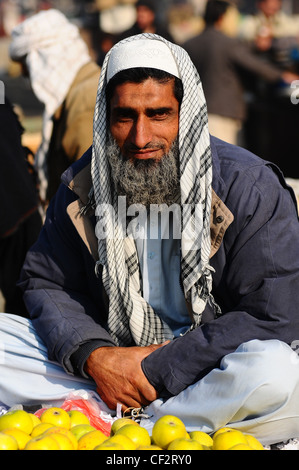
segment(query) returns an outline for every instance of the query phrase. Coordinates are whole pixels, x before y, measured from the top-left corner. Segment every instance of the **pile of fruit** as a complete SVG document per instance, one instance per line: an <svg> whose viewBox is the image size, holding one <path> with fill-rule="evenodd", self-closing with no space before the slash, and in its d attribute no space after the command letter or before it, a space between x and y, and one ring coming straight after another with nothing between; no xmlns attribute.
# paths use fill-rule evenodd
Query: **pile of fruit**
<svg viewBox="0 0 299 470"><path fill-rule="evenodd" d="M58 407L51 407L46 409L38 416L23 410L11 410L0 417L0 450L134 450L222 450L263 450L263 446L256 438L231 428L221 428L212 436L200 431L193 431L188 433L184 424L178 417L169 415L159 418L154 425L151 437L147 430L135 421L124 417L115 420L112 424L108 435L92 426L88 417L82 412L78 410L67 411Z"/></svg>

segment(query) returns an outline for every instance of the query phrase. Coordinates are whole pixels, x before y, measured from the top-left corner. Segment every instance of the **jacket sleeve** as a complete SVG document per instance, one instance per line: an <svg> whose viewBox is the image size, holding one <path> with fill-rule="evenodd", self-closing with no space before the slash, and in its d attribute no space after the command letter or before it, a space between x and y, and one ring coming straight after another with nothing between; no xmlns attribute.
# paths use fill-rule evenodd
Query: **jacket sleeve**
<svg viewBox="0 0 299 470"><path fill-rule="evenodd" d="M90 353L95 348L101 346L114 346L113 341L104 328L106 317L103 298L101 280L95 276L95 262L74 227L66 211L66 206L77 197L66 187L62 185L48 208L46 220L38 240L28 252L23 268L19 284L24 292L24 299L35 329L47 346L49 358L62 364L68 373L77 373L76 365L72 358L79 360L81 347Z"/></svg>
<svg viewBox="0 0 299 470"><path fill-rule="evenodd" d="M191 384L202 378L211 370L219 365L222 358L237 349L240 344L255 339L265 340L277 339L290 344L299 337L299 226L296 206L289 190L282 186L274 172L264 165L258 165L230 183L227 193L226 204L235 216L234 222L227 231L220 249L210 261L216 271L213 277L213 294L222 311L222 315L216 319L212 319L201 326L152 353L142 363L143 370L148 379L163 398L177 394Z"/></svg>
<svg viewBox="0 0 299 470"><path fill-rule="evenodd" d="M254 74L259 76L265 80L271 83L279 82L282 78L282 71L277 67L269 62L264 60L255 53L253 51L250 47L245 44L235 42L235 46L231 48L230 55L231 60L234 65L246 71Z"/></svg>

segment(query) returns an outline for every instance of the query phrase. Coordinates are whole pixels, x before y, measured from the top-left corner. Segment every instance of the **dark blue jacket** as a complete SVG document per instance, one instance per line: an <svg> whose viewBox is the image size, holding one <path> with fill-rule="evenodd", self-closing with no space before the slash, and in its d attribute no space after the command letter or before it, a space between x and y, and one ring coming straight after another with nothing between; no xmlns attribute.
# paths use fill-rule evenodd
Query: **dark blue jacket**
<svg viewBox="0 0 299 470"><path fill-rule="evenodd" d="M150 354L142 363L144 373L161 396L175 395L216 367L223 356L233 351L242 343L252 339L267 339L276 338L290 344L299 338L299 226L295 196L276 167L246 151L212 138L213 170L213 199L211 215L211 264L215 270L213 277L213 294L222 311L222 315L215 320L208 307L203 316L203 325ZM49 358L60 362L69 374L83 373L84 362L92 350L100 346L113 346L113 341L105 329L107 311L102 293L101 279L95 274L95 262L97 258L97 244L94 232L95 222L93 214L81 216L78 210L88 202L87 196L91 186L90 165L91 149L64 173L60 187L48 210L46 221L39 239L29 252L25 262L20 284L24 291L24 298L35 328L48 347Z"/></svg>

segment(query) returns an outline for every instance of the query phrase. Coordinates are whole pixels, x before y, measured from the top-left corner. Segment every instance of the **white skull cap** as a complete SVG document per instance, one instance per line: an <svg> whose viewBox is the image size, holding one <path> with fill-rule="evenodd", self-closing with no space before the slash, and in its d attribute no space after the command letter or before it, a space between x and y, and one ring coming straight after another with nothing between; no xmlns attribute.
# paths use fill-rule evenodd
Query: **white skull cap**
<svg viewBox="0 0 299 470"><path fill-rule="evenodd" d="M123 43L112 49L109 58L107 70L107 83L117 73L123 70L139 67L146 67L158 69L165 71L179 78L181 77L174 57L169 47L163 41L155 39L147 39L141 38L141 39Z"/></svg>

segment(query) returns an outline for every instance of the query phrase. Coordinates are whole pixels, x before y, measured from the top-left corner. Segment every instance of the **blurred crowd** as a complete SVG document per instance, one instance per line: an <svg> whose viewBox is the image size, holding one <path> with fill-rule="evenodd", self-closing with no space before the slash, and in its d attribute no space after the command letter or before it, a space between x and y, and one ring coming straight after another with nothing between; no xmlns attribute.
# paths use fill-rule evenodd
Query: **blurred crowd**
<svg viewBox="0 0 299 470"><path fill-rule="evenodd" d="M50 0L0 0L0 80L5 84L5 96L9 105L1 108L1 120L19 120L11 126L11 133L2 131L0 145L0 165L4 168L14 147L8 147L14 139L10 134L16 129L19 155L11 165L20 165L20 159L28 161L27 143L32 154L31 172L35 177L28 180L28 164L22 165L25 184L20 173L18 187L23 187L30 196L30 204L7 226L0 230L0 289L3 293L3 280L7 278L3 266L9 266L12 249L7 246L24 226L30 215L35 214L35 234L40 223L36 219L36 207L42 220L48 203L58 187L61 173L87 149L92 141L92 120L98 80L105 54L120 39L143 32L156 33L185 48L190 55L201 76L208 109L210 132L223 140L242 146L279 166L286 177L299 179L299 170L296 160L299 150L297 134L299 126L299 60L299 0L258 0L254 1L194 0L67 0L60 1ZM37 141L27 141L29 132L26 126L28 116L38 116ZM13 191L14 185L10 184L6 190L7 204L0 207L0 221L8 220L7 214L16 199L8 197L9 190ZM24 244L24 253L19 253L19 267L28 248ZM1 170L1 187L3 178L10 182L5 172ZM29 180L34 190L28 191ZM18 273L12 273L12 283L16 277ZM25 129L20 135L21 124ZM23 203L27 196L21 196Z"/></svg>

